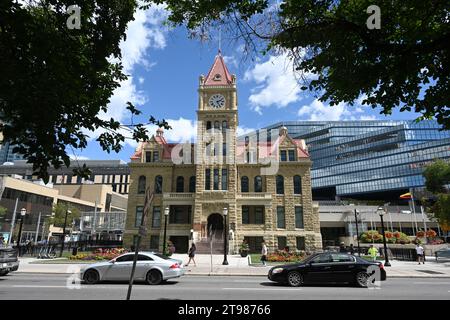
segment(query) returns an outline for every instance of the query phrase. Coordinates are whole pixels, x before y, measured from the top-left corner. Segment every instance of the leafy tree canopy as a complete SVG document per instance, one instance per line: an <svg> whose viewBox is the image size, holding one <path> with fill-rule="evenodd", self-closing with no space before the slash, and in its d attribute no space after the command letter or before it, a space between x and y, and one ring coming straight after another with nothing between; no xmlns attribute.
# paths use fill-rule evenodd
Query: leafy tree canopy
<svg viewBox="0 0 450 320"><path fill-rule="evenodd" d="M125 137L118 129L129 129L131 137L135 140L148 138L144 124L122 124L112 118L104 119L99 114L107 111L107 106L114 91L127 76L122 72L120 41L125 39L126 25L131 21L138 5L136 0L51 0L29 1L1 0L0 7L0 128L6 141L17 146L14 151L20 153L33 165L33 169L39 177L48 182L47 167L59 168L63 165L70 166L70 149L84 149L87 145L88 133L98 129L102 131L97 140L101 147L107 152L120 150ZM78 5L81 9L80 29L69 29L67 25L71 12L67 13L67 8L72 5ZM89 176L89 169L84 167L76 169L75 173L85 177ZM127 108L133 116L142 113L129 102ZM167 127L167 123L150 117L148 122Z"/></svg>
<svg viewBox="0 0 450 320"><path fill-rule="evenodd" d="M255 41L261 40L267 43L267 49L280 49L289 52L297 70L303 74L310 72L318 77L304 82L301 88L311 90L318 94L321 101L327 101L332 105L344 102L352 104L357 99L363 96L363 104L380 109L382 114L391 114L393 109L398 107L402 111L414 111L420 113L422 118L436 118L446 129L450 129L450 109L448 104L450 96L450 59L448 46L450 42L449 5L448 0L417 0L403 1L381 0L352 0L348 1L330 0L298 0L284 1L278 6L268 0L222 0L218 1L202 0L147 0L146 3L166 3L170 13L169 20L176 25L185 24L194 34L203 36L214 22L224 25L231 25L231 30L243 37L246 43L256 48ZM381 29L368 29L366 22L372 13L367 13L367 8L375 3L379 7L381 14Z"/></svg>
<svg viewBox="0 0 450 320"><path fill-rule="evenodd" d="M434 217L439 221L441 225L450 226L450 190L447 188L450 183L450 163L443 160L437 160L426 167L423 174L426 180L426 189L436 195L436 198L430 209L433 213Z"/></svg>
<svg viewBox="0 0 450 320"><path fill-rule="evenodd" d="M80 210L77 208L72 206L65 203L58 203L53 206L53 215L47 219L49 225L53 224L56 227L63 227L66 215L66 211L67 213L67 222L66 227L70 226L73 220L78 219L80 216Z"/></svg>

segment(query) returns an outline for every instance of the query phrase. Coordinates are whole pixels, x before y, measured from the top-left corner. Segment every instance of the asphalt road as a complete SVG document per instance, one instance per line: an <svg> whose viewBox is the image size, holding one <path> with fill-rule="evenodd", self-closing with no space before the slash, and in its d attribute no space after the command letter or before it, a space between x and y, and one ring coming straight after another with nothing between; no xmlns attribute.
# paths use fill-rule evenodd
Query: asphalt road
<svg viewBox="0 0 450 320"><path fill-rule="evenodd" d="M450 300L450 279L396 278L381 282L381 289L373 289L357 288L345 285L338 285L309 286L298 288L285 287L271 282L266 278L258 276L248 277L222 276L185 276L158 286L151 286L144 284L136 284L133 288L132 299L143 299L222 300L241 300L245 299L272 300L280 299L285 300L334 299L411 299ZM0 300L11 299L34 299L76 300L115 299L124 300L127 292L127 283L104 283L96 285L87 285L81 284L79 289L69 289L66 284L71 282L65 274L28 274L12 273L4 277L0 277Z"/></svg>

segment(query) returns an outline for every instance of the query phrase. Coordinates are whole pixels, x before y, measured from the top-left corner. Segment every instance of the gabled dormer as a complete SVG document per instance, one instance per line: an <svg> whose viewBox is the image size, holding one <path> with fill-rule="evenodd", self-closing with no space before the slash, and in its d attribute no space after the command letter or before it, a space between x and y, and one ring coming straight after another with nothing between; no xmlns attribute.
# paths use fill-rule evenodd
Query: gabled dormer
<svg viewBox="0 0 450 320"><path fill-rule="evenodd" d="M309 158L309 154L307 153L305 144L304 140L298 139L292 139L288 134L287 128L283 126L279 131L279 136L275 145L278 146L278 158L279 162L293 162L297 161L302 158Z"/></svg>

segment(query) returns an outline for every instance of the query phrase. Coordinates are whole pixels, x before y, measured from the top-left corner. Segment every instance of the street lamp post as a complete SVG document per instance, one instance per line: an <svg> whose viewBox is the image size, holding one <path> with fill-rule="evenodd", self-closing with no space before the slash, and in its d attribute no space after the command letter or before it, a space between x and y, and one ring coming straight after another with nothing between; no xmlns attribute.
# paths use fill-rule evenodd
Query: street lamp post
<svg viewBox="0 0 450 320"><path fill-rule="evenodd" d="M385 211L383 207L379 207L377 211L381 219L381 223L383 238L384 249L385 261L384 266L391 266L390 262L389 264L388 256L386 240L385 233L384 222L383 217L385 213Z"/></svg>
<svg viewBox="0 0 450 320"><path fill-rule="evenodd" d="M18 254L20 257L21 253L21 245L20 247L22 231L23 223L26 213L26 209L24 208L22 208L20 212L21 216L21 222L20 224L18 237L17 244Z"/></svg>
<svg viewBox="0 0 450 320"><path fill-rule="evenodd" d="M222 265L227 265L229 264L227 260L227 220L228 208L224 208L223 210L224 220L224 259Z"/></svg>
<svg viewBox="0 0 450 320"><path fill-rule="evenodd" d="M360 255L360 243L359 239L358 222L358 217L359 213L356 209L354 210L355 216L356 231L357 239L358 255L359 257Z"/></svg>
<svg viewBox="0 0 450 320"><path fill-rule="evenodd" d="M169 207L166 207L164 211L165 221L164 233L163 246L163 254L167 253L166 252L166 240L167 224L167 219L169 215L170 209Z"/></svg>
<svg viewBox="0 0 450 320"><path fill-rule="evenodd" d="M60 255L58 256L62 257L63 252L64 248L65 234L66 230L67 218L69 213L71 213L71 211L67 208L66 210L64 223L63 227L63 231L61 243Z"/></svg>

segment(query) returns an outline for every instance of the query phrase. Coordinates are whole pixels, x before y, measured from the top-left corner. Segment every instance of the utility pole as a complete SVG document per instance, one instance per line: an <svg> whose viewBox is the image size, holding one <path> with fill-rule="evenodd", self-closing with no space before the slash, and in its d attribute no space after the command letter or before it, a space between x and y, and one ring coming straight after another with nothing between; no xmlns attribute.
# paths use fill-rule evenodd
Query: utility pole
<svg viewBox="0 0 450 320"><path fill-rule="evenodd" d="M63 252L64 248L65 234L67 221L67 217L69 213L71 213L67 206L65 214L65 218L63 227L63 231L61 243L60 255L58 256L62 257Z"/></svg>

